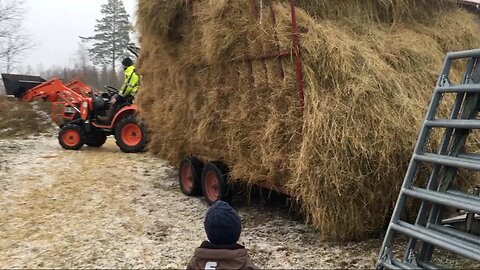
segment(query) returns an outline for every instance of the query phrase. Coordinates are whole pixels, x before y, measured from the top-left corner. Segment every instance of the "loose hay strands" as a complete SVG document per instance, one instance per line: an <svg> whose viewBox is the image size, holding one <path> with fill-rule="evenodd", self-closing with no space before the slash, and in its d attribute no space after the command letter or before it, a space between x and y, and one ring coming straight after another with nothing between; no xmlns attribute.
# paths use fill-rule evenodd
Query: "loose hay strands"
<svg viewBox="0 0 480 270"><path fill-rule="evenodd" d="M332 0L297 0L297 5L305 10L312 16L323 19L343 19L347 18L352 21L369 21L389 23L394 23L427 20L434 16L446 8L453 5L453 1L443 0L344 0L340 1Z"/></svg>
<svg viewBox="0 0 480 270"><path fill-rule="evenodd" d="M265 8L261 24L253 14L250 1L204 0L194 2L141 0L139 12L142 49L140 68L143 75L142 89L138 100L143 118L152 132L150 150L175 163L188 154L200 154L223 159L231 168L231 177L252 184L265 181L286 186L292 195L301 201L308 220L318 228L323 238L329 240L357 240L376 233L384 224L397 196L443 57L446 51L473 48L479 45L478 29L470 15L444 6L443 1L360 1L317 1L303 1L297 9L302 45L306 109L300 111L293 56L268 60L240 61L243 59L292 50L291 40L290 7L287 1L274 2L276 25L270 19L270 9ZM169 15L162 18L157 13L161 10ZM280 74L280 65L285 72L283 79Z"/></svg>

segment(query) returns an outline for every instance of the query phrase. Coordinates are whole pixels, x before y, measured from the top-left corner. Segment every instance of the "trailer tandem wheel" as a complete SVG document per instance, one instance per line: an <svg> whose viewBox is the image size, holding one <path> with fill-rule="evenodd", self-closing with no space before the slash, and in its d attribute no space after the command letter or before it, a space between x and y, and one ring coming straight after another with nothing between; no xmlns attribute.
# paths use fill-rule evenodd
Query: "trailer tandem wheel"
<svg viewBox="0 0 480 270"><path fill-rule="evenodd" d="M201 182L202 184L202 189L204 196L206 200L209 205L213 204L215 201L220 200L230 203L233 194L229 187L228 180L228 168L224 163L217 161L207 163L203 169Z"/></svg>
<svg viewBox="0 0 480 270"><path fill-rule="evenodd" d="M188 196L195 196L201 194L201 183L200 179L203 166L203 163L194 157L190 158L186 158L181 161L179 167L179 182L182 193Z"/></svg>

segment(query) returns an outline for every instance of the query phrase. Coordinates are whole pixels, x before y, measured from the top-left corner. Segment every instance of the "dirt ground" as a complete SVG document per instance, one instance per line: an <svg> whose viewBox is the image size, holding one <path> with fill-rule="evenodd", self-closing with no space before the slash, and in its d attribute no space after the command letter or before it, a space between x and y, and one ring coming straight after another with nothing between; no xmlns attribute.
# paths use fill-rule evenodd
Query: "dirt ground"
<svg viewBox="0 0 480 270"><path fill-rule="evenodd" d="M207 206L204 199L184 196L179 190L176 170L164 161L147 154L123 154L110 139L104 147L98 149L85 147L80 151L64 151L58 144L54 135L29 138L24 140L0 139L0 268L185 268L194 250L206 237L203 230L203 219ZM292 218L286 207L255 202L249 205L241 202L235 205L242 218L244 229L240 242L248 247L255 263L263 268L373 268L380 244L379 239L358 243L322 243L311 228Z"/></svg>

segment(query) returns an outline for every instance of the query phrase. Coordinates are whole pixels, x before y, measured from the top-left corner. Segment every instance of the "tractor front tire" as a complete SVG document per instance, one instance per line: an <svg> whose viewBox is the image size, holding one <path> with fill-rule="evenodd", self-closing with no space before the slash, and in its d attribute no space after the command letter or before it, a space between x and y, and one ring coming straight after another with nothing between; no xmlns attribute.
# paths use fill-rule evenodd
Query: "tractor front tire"
<svg viewBox="0 0 480 270"><path fill-rule="evenodd" d="M136 118L132 115L126 117L118 122L118 123L115 127L115 136L116 142L119 147L123 152L128 153L134 153L143 152L145 148L146 142L146 132L144 127Z"/></svg>
<svg viewBox="0 0 480 270"><path fill-rule="evenodd" d="M95 133L90 133L86 135L86 140L85 144L91 147L100 147L104 145L107 139L107 136L103 133L97 132L93 132Z"/></svg>
<svg viewBox="0 0 480 270"><path fill-rule="evenodd" d="M64 149L69 150L78 150L85 144L85 140L86 140L84 131L80 126L72 124L67 124L61 128L58 138L60 144Z"/></svg>

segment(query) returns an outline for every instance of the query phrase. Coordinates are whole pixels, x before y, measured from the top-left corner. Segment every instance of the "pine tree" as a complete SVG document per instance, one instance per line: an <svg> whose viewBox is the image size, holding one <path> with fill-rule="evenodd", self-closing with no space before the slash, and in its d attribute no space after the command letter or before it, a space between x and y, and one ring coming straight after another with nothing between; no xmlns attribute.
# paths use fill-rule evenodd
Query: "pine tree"
<svg viewBox="0 0 480 270"><path fill-rule="evenodd" d="M101 6L102 19L98 20L95 26L95 34L90 37L81 37L82 40L87 41L93 41L93 46L89 50L90 57L93 63L98 66L111 65L113 71L116 69L116 64L118 60L128 56L127 46L132 44L130 39L130 35L131 26L129 20L129 16L124 7L123 0L108 0L108 3Z"/></svg>

